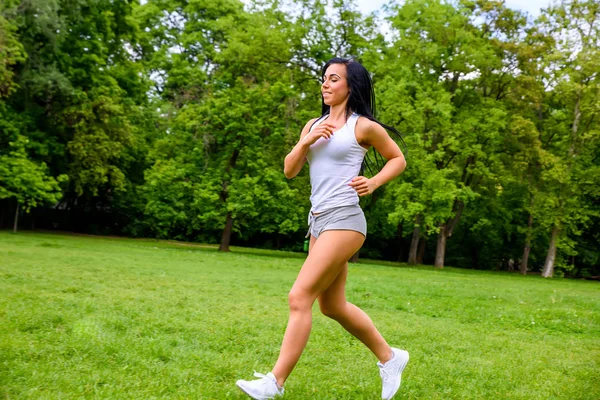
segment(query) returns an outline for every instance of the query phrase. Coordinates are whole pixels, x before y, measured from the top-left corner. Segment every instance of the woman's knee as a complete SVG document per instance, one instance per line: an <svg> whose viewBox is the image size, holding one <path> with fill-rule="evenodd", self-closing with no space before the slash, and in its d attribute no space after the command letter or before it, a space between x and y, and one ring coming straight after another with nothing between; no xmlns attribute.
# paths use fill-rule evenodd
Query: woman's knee
<svg viewBox="0 0 600 400"><path fill-rule="evenodd" d="M332 319L337 320L341 318L345 313L345 304L339 304L322 301L319 304L322 314Z"/></svg>
<svg viewBox="0 0 600 400"><path fill-rule="evenodd" d="M310 310L314 301L311 295L305 291L293 288L288 295L288 299L289 307L291 311L299 311Z"/></svg>

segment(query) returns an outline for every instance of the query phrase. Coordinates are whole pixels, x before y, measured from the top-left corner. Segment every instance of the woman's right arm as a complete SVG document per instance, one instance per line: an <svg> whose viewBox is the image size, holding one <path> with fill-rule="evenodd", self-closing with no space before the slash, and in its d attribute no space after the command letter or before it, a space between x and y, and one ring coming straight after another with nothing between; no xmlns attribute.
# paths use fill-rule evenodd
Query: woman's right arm
<svg viewBox="0 0 600 400"><path fill-rule="evenodd" d="M300 172L306 161L306 156L311 145L321 137L329 138L332 134L333 130L333 126L326 123L319 124L311 133L310 128L317 119L318 118L311 120L306 124L301 133L300 140L292 150L285 158L284 163L284 173L287 179L292 179Z"/></svg>

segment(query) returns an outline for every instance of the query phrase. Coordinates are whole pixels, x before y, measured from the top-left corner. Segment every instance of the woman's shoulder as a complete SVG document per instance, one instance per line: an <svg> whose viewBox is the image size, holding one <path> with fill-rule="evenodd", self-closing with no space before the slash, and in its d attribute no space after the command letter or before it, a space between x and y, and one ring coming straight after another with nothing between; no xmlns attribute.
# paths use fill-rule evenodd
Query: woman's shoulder
<svg viewBox="0 0 600 400"><path fill-rule="evenodd" d="M310 119L305 125L301 132L301 136L303 136L307 134L315 123L323 117L318 117L316 118Z"/></svg>
<svg viewBox="0 0 600 400"><path fill-rule="evenodd" d="M305 126L309 126L309 127L313 125L316 122L322 118L322 116L320 117L313 118L308 121Z"/></svg>
<svg viewBox="0 0 600 400"><path fill-rule="evenodd" d="M361 133L367 135L374 133L376 134L381 131L385 132L385 129L381 125L374 121L362 115L354 114L359 116L356 123L356 131Z"/></svg>
<svg viewBox="0 0 600 400"><path fill-rule="evenodd" d="M364 116L360 116L356 124L355 129L355 133L358 143L363 146L368 144L369 146L387 136L386 130L378 123Z"/></svg>

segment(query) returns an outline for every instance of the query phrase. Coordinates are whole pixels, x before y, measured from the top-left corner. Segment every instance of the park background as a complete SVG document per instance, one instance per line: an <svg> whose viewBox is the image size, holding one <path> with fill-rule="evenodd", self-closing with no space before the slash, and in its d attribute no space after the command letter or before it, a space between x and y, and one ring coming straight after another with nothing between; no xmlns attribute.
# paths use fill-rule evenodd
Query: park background
<svg viewBox="0 0 600 400"><path fill-rule="evenodd" d="M369 223L369 236L357 262L349 265L347 299L365 310L388 341L412 354L397 399L600 399L600 292L597 281L555 278L600 276L599 161L600 6L594 1L557 2L530 15L514 8L516 2L466 1L408 1L379 8L383 2L319 1L168 0L139 2L100 0L0 0L0 399L245 399L234 381L252 378L252 370L267 372L277 357L288 314L287 296L302 263L310 188L306 169L293 181L283 178L282 162L306 121L320 114L320 66L333 55L356 57L374 74L379 119L401 130L408 147L406 173L361 201ZM374 356L334 321L319 314L316 305L310 341L286 387L286 399L378 399L381 388ZM519 266L526 275L505 272Z"/></svg>
<svg viewBox="0 0 600 400"><path fill-rule="evenodd" d="M558 1L532 15L495 1L410 1L388 4L374 13L364 13L350 1L115 1L2 0L0 24L0 228L44 229L219 244L226 252L230 245L302 251L311 188L306 169L290 182L283 177L282 162L306 121L320 114L320 67L332 56L355 57L373 73L379 119L401 131L408 146L406 173L362 201L370 231L359 257L476 269L506 270L578 277L600 276L600 146L599 121L600 9L597 1Z"/></svg>

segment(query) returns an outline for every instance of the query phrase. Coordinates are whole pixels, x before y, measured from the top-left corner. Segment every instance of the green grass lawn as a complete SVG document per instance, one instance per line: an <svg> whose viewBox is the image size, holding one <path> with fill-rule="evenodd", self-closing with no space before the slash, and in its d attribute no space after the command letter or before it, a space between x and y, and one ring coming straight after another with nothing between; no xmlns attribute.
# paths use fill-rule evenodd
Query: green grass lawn
<svg viewBox="0 0 600 400"><path fill-rule="evenodd" d="M234 381L251 378L253 370L268 373L276 358L287 320L287 294L302 263L303 255L234 248L232 253L222 255L210 246L200 247L145 240L101 238L40 233L14 234L0 231L0 397L8 399L73 399L78 398L137 399L244 399ZM397 399L600 399L600 285L595 282L555 279L453 269L435 270L428 267L385 266L365 263L350 266L347 298L365 310L390 344L409 350L411 356ZM374 356L336 323L319 314L315 304L312 336L302 358L286 385L286 399L380 399L380 380Z"/></svg>

